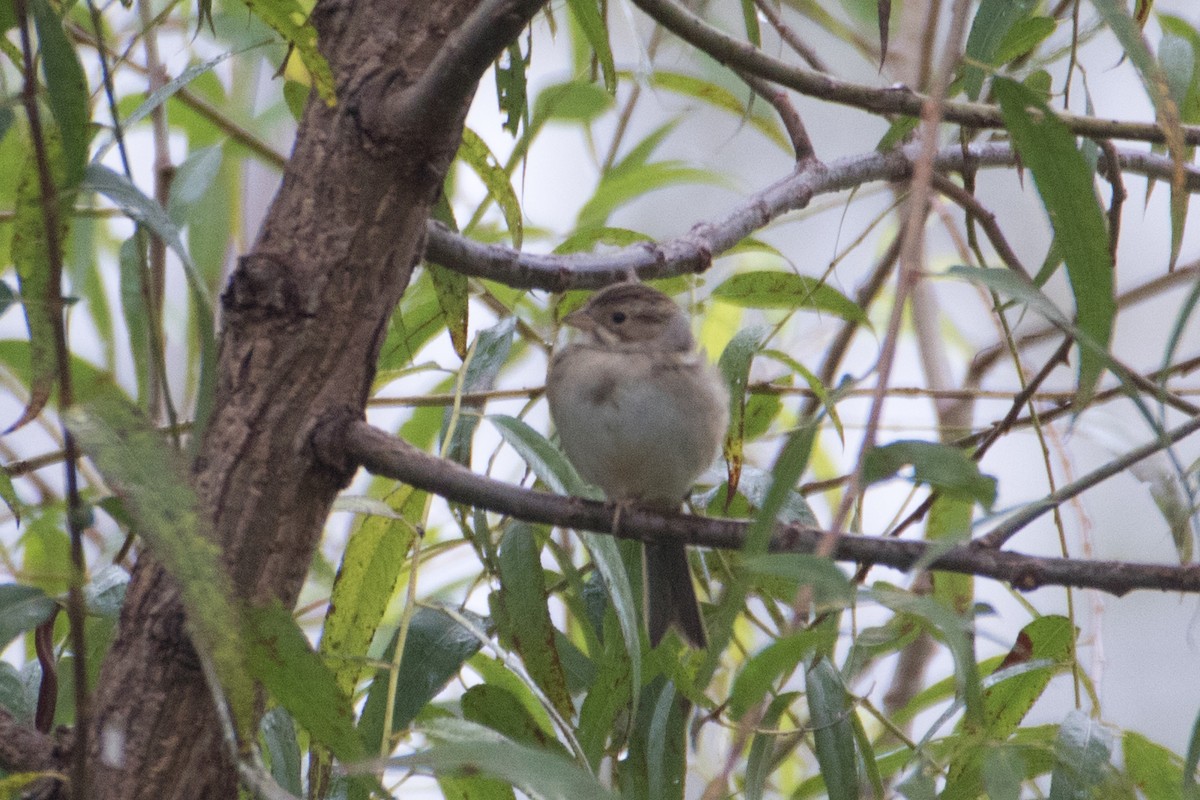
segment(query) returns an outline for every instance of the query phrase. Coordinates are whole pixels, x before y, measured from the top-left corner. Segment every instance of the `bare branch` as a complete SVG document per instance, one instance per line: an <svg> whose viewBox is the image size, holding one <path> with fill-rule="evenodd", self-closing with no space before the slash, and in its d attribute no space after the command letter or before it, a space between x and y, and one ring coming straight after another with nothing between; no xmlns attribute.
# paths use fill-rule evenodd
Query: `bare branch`
<svg viewBox="0 0 1200 800"><path fill-rule="evenodd" d="M1169 431L1164 431L1162 435L1142 446L1131 451L1061 488L1040 501L1029 503L1018 512L977 541L979 546L1000 547L1017 533L1039 517L1079 494L1148 457L1167 448L1200 429L1200 416L1195 416L1185 423Z"/></svg>
<svg viewBox="0 0 1200 800"><path fill-rule="evenodd" d="M782 41L786 43L803 59L814 69L824 73L830 71L815 49L802 40L791 27L784 22L780 13L768 0L754 0L755 5L775 30Z"/></svg>
<svg viewBox="0 0 1200 800"><path fill-rule="evenodd" d="M771 105L776 111L789 136L795 155L796 162L801 163L816 158L815 151L802 120L789 98L786 91L750 74L738 73L739 77L758 95Z"/></svg>
<svg viewBox="0 0 1200 800"><path fill-rule="evenodd" d="M970 192L956 184L944 175L936 174L933 177L933 187L942 195L961 207L968 215L979 223L1003 263L1010 269L1031 280L1031 276L1009 244L997 222L995 214L989 210Z"/></svg>
<svg viewBox="0 0 1200 800"><path fill-rule="evenodd" d="M672 0L635 0L635 4L658 23L719 62L737 70L744 71L814 97L880 114L901 114L917 118L928 98L906 87L877 88L841 81L824 74L802 69L767 55L750 44L723 33ZM1091 138L1107 138L1165 143L1166 136L1158 124L1104 119L1060 112L1059 117L1074 133ZM945 104L943 119L977 129L997 129L1005 127L998 108L989 104L956 102ZM1200 144L1200 126L1182 126L1184 141L1190 145Z"/></svg>
<svg viewBox="0 0 1200 800"><path fill-rule="evenodd" d="M527 521L562 526L644 541L672 540L703 547L737 550L745 544L748 522L622 507L618 526L616 505L530 490L479 475L458 464L428 454L387 433L356 419L330 419L315 432L313 443L319 458L334 468L355 462L373 473L398 480L451 500ZM923 566L928 569L970 574L1006 581L1025 591L1048 585L1096 588L1119 596L1137 588L1200 593L1200 563L1182 566L1038 557L972 545L951 548ZM835 535L832 553L837 560L910 569L930 554L926 542L854 535ZM820 529L790 525L778 527L769 546L772 552L814 553L830 533ZM1190 423L1200 429L1200 419Z"/></svg>
<svg viewBox="0 0 1200 800"><path fill-rule="evenodd" d="M714 258L784 213L805 207L814 196L850 189L874 181L899 181L910 177L916 150L910 146L885 153L872 153L841 159L826 165L814 162L801 163L794 173L745 199L720 222L696 224L687 234L658 244L644 243L609 252L559 255L523 253L502 246L477 243L431 221L428 227L426 258L463 274L495 280L512 287L562 291L570 289L597 288L625 278L631 272L646 280L706 271ZM967 147L953 146L938 151L933 168L939 172L961 171L969 161L971 167L1010 167L1017 161L1013 149L1005 144L986 144ZM1167 158L1148 153L1123 151L1118 153L1123 170L1154 177L1169 178L1175 165ZM1200 169L1188 166L1187 185L1189 192L1200 192Z"/></svg>

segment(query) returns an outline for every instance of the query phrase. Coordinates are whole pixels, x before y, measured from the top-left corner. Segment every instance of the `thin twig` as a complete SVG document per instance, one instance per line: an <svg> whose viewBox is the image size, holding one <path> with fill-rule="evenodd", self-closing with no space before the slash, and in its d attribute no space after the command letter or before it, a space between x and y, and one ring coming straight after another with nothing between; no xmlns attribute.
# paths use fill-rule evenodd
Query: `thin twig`
<svg viewBox="0 0 1200 800"><path fill-rule="evenodd" d="M73 394L62 290L63 254L59 231L60 222L58 189L53 176L37 98L38 90L26 1L14 0L22 49L23 92L22 97L38 172L42 222L46 242L48 273L46 302L52 319L60 410L71 407ZM85 798L90 794L87 754L88 747L89 705L87 682L87 652L85 632L85 606L82 590L86 577L86 564L83 551L83 506L79 491L76 464L80 455L73 435L64 425L62 431L65 455L65 475L71 571L67 603L70 641L72 645L75 712L75 748L72 755L71 781L74 796Z"/></svg>
<svg viewBox="0 0 1200 800"><path fill-rule="evenodd" d="M934 174L933 179L933 187L941 194L963 209L969 217L977 222L983 229L990 242L1003 263L1014 271L1032 280L1031 276L1011 247L996 221L995 214L983 206L975 196L942 174Z"/></svg>
<svg viewBox="0 0 1200 800"><path fill-rule="evenodd" d="M1111 167L1119 161L1115 147L1110 140L1099 140L1098 143L1105 155L1104 168L1101 174L1109 180L1111 191L1111 197L1108 211L1109 235L1109 249L1115 271L1116 265L1121 223L1121 213L1123 204L1127 197L1127 193L1120 170Z"/></svg>
<svg viewBox="0 0 1200 800"><path fill-rule="evenodd" d="M749 74L737 73L739 77L758 95L769 103L776 111L789 136L797 164L816 158L815 151L801 118L784 90L773 86L768 82Z"/></svg>
<svg viewBox="0 0 1200 800"><path fill-rule="evenodd" d="M1200 416L1197 416L1146 444L1133 450L1054 492L1042 500L1030 504L988 533L976 540L979 546L999 548L1021 530L1042 515L1081 493L1146 458L1167 448L1200 429Z"/></svg>
<svg viewBox="0 0 1200 800"><path fill-rule="evenodd" d="M778 10L771 4L770 0L754 0L755 5L771 26L788 46L814 69L823 72L830 72L828 67L813 48L803 41L783 19Z"/></svg>
<svg viewBox="0 0 1200 800"><path fill-rule="evenodd" d="M867 454L874 448L878 426L881 420L905 306L923 270L924 226L937 154L939 126L942 120L945 97L953 71L957 68L966 31L968 1L958 0L955 5L950 32L939 68L934 75L930 97L923 105L921 115L922 122L918 142L919 149L909 190L907 215L904 220L904 231L900 248L896 292L891 314L876 366L876 390L868 415L866 426L850 482L838 510L833 526L835 532L841 532L860 497Z"/></svg>
<svg viewBox="0 0 1200 800"><path fill-rule="evenodd" d="M634 0L636 4L657 22L720 63L787 87L806 95L880 114L900 114L919 118L923 105L930 99L906 87L875 88L843 81L788 64L766 54L749 44L718 30L673 0ZM1059 118L1073 133L1091 138L1107 138L1165 143L1166 139L1163 129L1155 123L1124 121L1062 113ZM986 130L1004 128L1004 123L997 106L983 103L949 102L944 105L943 117L946 121ZM1182 130L1185 144L1200 145L1200 126L1183 126Z"/></svg>

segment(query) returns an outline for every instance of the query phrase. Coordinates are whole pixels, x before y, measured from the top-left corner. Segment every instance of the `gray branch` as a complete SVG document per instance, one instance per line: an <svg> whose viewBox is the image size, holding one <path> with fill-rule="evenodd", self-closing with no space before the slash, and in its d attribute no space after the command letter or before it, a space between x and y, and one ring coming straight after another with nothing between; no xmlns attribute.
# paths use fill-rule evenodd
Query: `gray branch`
<svg viewBox="0 0 1200 800"><path fill-rule="evenodd" d="M617 525L617 508L612 504L530 490L479 475L458 464L420 451L402 440L361 421L344 418L327 422L313 437L318 457L334 467L357 463L374 474L389 477L457 502L524 520L645 541L674 541L702 547L736 550L743 548L749 527L747 522L622 507ZM1170 565L1037 557L975 545L962 545L937 555L925 568L1004 580L1023 592L1047 585L1094 588L1119 596L1136 589L1200 593L1200 564ZM815 528L791 525L777 527L769 543L772 552L814 553L831 541L834 559L909 570L930 553L926 542L856 535L837 535Z"/></svg>
<svg viewBox="0 0 1200 800"><path fill-rule="evenodd" d="M912 146L883 153L874 152L841 159L827 165L811 160L798 165L796 171L744 200L723 219L712 223L698 223L685 235L659 243L643 243L608 252L558 255L523 253L503 246L477 243L433 221L428 224L427 259L462 274L489 279L517 288L557 291L598 288L623 279L632 272L645 280L702 272L710 268L713 259L784 213L806 207L813 197L849 189L875 181L899 181L910 177L916 152ZM966 147L952 146L939 151L933 168L940 173L961 171L968 164L973 168L1012 167L1017 161L1015 151L1008 144L985 144ZM1121 170L1169 180L1175 166L1169 158L1142 152L1118 151ZM1186 191L1200 193L1200 170L1190 164L1186 168ZM1108 169L1103 155L1099 169Z"/></svg>

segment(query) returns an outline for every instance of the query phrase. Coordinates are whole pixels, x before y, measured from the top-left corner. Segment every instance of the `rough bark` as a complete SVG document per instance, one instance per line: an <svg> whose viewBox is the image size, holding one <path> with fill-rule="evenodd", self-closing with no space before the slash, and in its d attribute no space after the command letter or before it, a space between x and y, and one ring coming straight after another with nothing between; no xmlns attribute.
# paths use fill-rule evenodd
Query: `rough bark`
<svg viewBox="0 0 1200 800"><path fill-rule="evenodd" d="M386 324L423 249L426 219L458 141L468 96L460 100L455 122L428 136L417 118L398 131L363 131L361 110L377 106L384 96L417 80L447 37L476 4L476 0L320 2L314 13L322 48L337 78L339 105L310 100L282 183L253 251L242 258L222 299L223 324L215 407L193 471L200 507L211 516L237 594L254 604L277 598L291 607L299 591L333 499L349 476L316 462L308 440L314 425L332 413L362 413ZM183 612L171 580L151 557L137 563L123 610L117 640L101 671L91 727L91 798L235 798L237 773L225 753L210 694L186 637Z"/></svg>

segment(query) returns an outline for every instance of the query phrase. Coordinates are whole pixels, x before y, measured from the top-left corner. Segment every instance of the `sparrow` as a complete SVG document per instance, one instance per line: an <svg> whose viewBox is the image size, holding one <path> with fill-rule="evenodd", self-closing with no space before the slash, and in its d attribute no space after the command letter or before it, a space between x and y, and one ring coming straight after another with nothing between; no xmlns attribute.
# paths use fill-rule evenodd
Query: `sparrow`
<svg viewBox="0 0 1200 800"><path fill-rule="evenodd" d="M584 479L601 488L611 502L661 510L678 510L697 477L710 466L719 451L729 423L729 394L721 375L696 348L687 314L665 294L642 283L617 283L595 293L583 306L567 315L562 321L581 332L574 342L554 354L546 377L549 409L566 456ZM656 647L672 625L695 648L706 648L707 638L683 544L644 543L644 604L650 643Z"/></svg>

